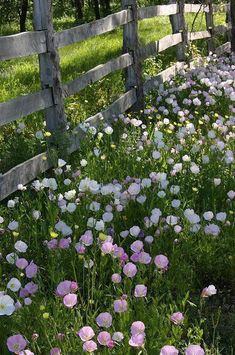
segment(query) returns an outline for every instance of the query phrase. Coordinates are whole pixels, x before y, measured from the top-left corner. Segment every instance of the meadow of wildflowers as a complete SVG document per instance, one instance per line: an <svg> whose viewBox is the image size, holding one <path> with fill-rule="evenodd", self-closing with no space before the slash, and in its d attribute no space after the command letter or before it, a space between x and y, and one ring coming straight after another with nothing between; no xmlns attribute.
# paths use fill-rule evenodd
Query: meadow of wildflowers
<svg viewBox="0 0 235 355"><path fill-rule="evenodd" d="M138 114L121 115L98 128L80 125L87 133L80 150L68 159L60 158L54 170L26 187L20 185L18 193L0 206L0 353L68 355L88 353L101 354L198 355L233 354L235 349L234 327L235 323L234 301L235 271L234 205L235 189L232 170L234 162L235 74L235 58L231 57L209 57L204 66L188 70L158 88L146 100L146 109ZM44 132L36 132L40 140Z"/></svg>

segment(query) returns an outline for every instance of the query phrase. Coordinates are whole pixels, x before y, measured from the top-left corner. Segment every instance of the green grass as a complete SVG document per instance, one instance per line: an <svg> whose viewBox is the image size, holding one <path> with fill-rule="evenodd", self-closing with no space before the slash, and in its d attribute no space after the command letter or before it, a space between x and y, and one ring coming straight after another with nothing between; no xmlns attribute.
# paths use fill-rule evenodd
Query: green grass
<svg viewBox="0 0 235 355"><path fill-rule="evenodd" d="M60 50L61 73L63 82L67 82L74 79L83 73L97 65L104 63L122 53L122 29L118 29L104 35L94 37L88 40L68 46ZM1 127L0 140L1 147L0 152L0 172L4 172L16 164L25 160L31 157L46 147L37 143L34 136L35 132L43 128L43 112L33 114L10 125ZM123 71L118 71L110 75L91 86L88 87L78 94L71 97L65 100L66 112L69 121L73 127L79 122L103 109L116 99L124 92L124 88ZM40 90L39 68L37 55L29 57L0 62L0 103L14 98L20 95L25 95ZM139 33L141 45L145 45L150 42L161 38L171 33L171 29L170 22L168 17L160 17L146 20L139 21ZM148 75L153 75L165 68L175 60L175 51L174 47L153 58L144 62L144 73ZM73 26L73 18L65 18L55 21L55 29L60 30ZM15 130L19 121L23 121L27 127L27 134L22 133L20 139L18 134L15 134ZM195 30L206 30L204 15L199 15L195 24ZM11 28L0 29L2 35L16 32L17 26L13 24ZM224 23L225 15L218 15L215 20L216 24L220 24ZM206 41L197 41L197 45L200 50L205 50L206 45ZM188 14L187 19L189 30L191 28L194 16Z"/></svg>

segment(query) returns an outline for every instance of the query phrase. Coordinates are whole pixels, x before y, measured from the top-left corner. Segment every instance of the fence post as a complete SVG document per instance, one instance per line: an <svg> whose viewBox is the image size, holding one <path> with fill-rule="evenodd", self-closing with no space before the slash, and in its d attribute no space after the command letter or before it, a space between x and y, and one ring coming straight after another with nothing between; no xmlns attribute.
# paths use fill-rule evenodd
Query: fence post
<svg viewBox="0 0 235 355"><path fill-rule="evenodd" d="M52 0L34 0L34 29L38 31L45 31L46 35L47 53L40 54L39 57L40 77L42 89L51 88L51 94L54 105L51 107L45 110L46 123L47 129L51 132L63 132L66 127L66 119L64 109L63 93L61 83L61 77L59 65L59 56L55 41L54 35L52 11Z"/></svg>
<svg viewBox="0 0 235 355"><path fill-rule="evenodd" d="M208 12L205 13L206 19L206 23L207 31L209 31L211 35L211 38L209 38L207 44L208 42L208 54L211 52L213 52L215 48L214 45L214 38L213 40L214 34L214 26L213 11L213 7L212 0L207 0L206 5L207 3L208 8Z"/></svg>
<svg viewBox="0 0 235 355"><path fill-rule="evenodd" d="M230 36L231 40L231 50L234 54L235 52L235 0L230 0L230 12L231 28L231 32Z"/></svg>
<svg viewBox="0 0 235 355"><path fill-rule="evenodd" d="M137 0L122 0L122 9L131 9L133 18L132 21L125 25L123 29L123 53L128 53L128 52L132 55L133 59L133 65L129 66L125 71L125 86L126 92L133 88L136 88L136 93L137 99L136 103L132 107L133 110L138 110L144 107L144 96L142 74L142 68L140 58L140 48L138 34L138 19Z"/></svg>
<svg viewBox="0 0 235 355"><path fill-rule="evenodd" d="M186 49L188 42L188 35L186 23L184 15L184 7L185 1L183 0L171 0L170 3L177 3L178 5L178 13L174 15L170 15L170 20L172 28L172 32L173 34L178 33L182 33L182 43L179 43L176 47L176 55L177 61L185 61L186 57Z"/></svg>

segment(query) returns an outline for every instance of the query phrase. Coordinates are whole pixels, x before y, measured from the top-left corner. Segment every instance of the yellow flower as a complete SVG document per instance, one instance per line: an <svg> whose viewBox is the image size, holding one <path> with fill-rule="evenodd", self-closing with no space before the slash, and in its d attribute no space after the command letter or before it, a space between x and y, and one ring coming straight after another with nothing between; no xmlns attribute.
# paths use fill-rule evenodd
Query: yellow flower
<svg viewBox="0 0 235 355"><path fill-rule="evenodd" d="M105 234L101 232L100 234L99 232L99 238L101 241L105 241L107 239L107 235L105 235Z"/></svg>
<svg viewBox="0 0 235 355"><path fill-rule="evenodd" d="M106 159L106 155L101 155L100 159L101 157L101 160L105 160Z"/></svg>
<svg viewBox="0 0 235 355"><path fill-rule="evenodd" d="M213 115L217 118L220 116L218 115L220 114L216 113Z"/></svg>
<svg viewBox="0 0 235 355"><path fill-rule="evenodd" d="M19 236L19 232L13 231L13 233L12 233L14 237L18 237Z"/></svg>
<svg viewBox="0 0 235 355"><path fill-rule="evenodd" d="M57 233L53 231L51 231L50 234L51 238L57 238L58 237L58 233Z"/></svg>
<svg viewBox="0 0 235 355"><path fill-rule="evenodd" d="M44 156L43 155L42 160L46 161L48 159L46 158L48 157Z"/></svg>
<svg viewBox="0 0 235 355"><path fill-rule="evenodd" d="M45 138L46 137L51 137L51 132L47 131L44 133Z"/></svg>
<svg viewBox="0 0 235 355"><path fill-rule="evenodd" d="M115 144L111 144L111 148L115 149L116 147L116 145Z"/></svg>
<svg viewBox="0 0 235 355"><path fill-rule="evenodd" d="M42 313L44 314L42 315L44 319L48 319L49 317L49 313L48 312L44 312L46 313Z"/></svg>
<svg viewBox="0 0 235 355"><path fill-rule="evenodd" d="M43 305L40 306L40 311L41 311L45 310L45 306Z"/></svg>

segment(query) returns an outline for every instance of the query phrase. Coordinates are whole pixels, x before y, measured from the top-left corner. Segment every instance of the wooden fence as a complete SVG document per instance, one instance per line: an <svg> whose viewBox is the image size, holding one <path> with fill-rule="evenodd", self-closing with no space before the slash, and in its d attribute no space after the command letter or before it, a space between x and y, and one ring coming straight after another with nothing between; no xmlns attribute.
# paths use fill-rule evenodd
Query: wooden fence
<svg viewBox="0 0 235 355"><path fill-rule="evenodd" d="M136 0L123 0L122 11L113 14L99 20L81 25L59 32L54 32L52 17L52 0L34 0L34 31L8 36L0 37L0 60L4 60L37 54L39 59L41 90L35 93L18 97L7 102L0 103L0 126L10 123L20 118L44 109L47 129L53 133L64 130L66 125L66 116L64 110L64 98L77 93L89 85L96 82L114 71L125 69L125 84L126 92L105 110L87 119L91 125L97 126L101 119L110 120L115 115L125 112L129 109L137 109L143 106L144 94L153 89L157 82L163 83L185 66L185 47L189 41L200 39L208 39L208 51L214 50L214 37L216 33L227 33L228 41L230 37L229 33L234 31L234 24L229 23L225 26L214 26L213 19L213 12L225 12L229 14L229 5L218 6L212 5L212 0L207 0L207 4L202 6L197 4L186 4L182 1L174 1L168 5L161 5L138 8ZM92 37L112 31L119 26L123 26L123 54L107 63L97 66L74 80L67 83L61 83L58 48L82 41ZM4 199L11 193L17 190L18 184L25 184L33 180L36 176L52 167L48 154L44 152L11 169L6 173L0 176L0 200ZM151 18L156 16L170 16L172 27L172 34L154 42L148 44L144 47L140 47L138 35L138 21L144 19ZM172 46L176 46L177 63L159 74L143 83L141 68L141 64L144 59L157 54ZM188 32L185 19L185 13L198 13L204 11L206 18L207 30L198 32ZM69 154L77 150L84 133L78 126L75 133L70 138ZM216 50L219 55L231 47L229 41ZM235 17L233 13L232 17L228 15L228 19Z"/></svg>

